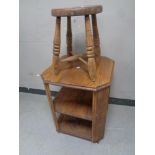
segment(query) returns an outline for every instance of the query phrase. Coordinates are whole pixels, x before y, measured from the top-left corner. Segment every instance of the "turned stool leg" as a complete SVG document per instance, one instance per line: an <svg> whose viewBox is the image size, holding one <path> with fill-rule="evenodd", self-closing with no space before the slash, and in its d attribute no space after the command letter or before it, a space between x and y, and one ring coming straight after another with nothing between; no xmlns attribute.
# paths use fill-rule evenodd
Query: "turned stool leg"
<svg viewBox="0 0 155 155"><path fill-rule="evenodd" d="M92 17L92 23L93 35L94 49L97 60L98 62L100 57L101 56L100 49L100 40L98 30L97 21L96 14L93 14Z"/></svg>
<svg viewBox="0 0 155 155"><path fill-rule="evenodd" d="M88 65L88 70L90 77L92 81L95 81L96 73L96 66L95 59L95 55L93 47L93 40L91 30L90 20L89 15L86 15L85 18L85 22L86 38L87 49Z"/></svg>
<svg viewBox="0 0 155 155"><path fill-rule="evenodd" d="M61 25L61 17L56 17L56 23L55 32L53 44L53 64L56 75L58 73L57 70L59 62L60 47L61 39L60 41L61 33L61 29L60 31Z"/></svg>
<svg viewBox="0 0 155 155"><path fill-rule="evenodd" d="M67 19L67 32L66 36L67 46L67 54L68 56L72 56L72 34L71 21L71 16L68 16Z"/></svg>

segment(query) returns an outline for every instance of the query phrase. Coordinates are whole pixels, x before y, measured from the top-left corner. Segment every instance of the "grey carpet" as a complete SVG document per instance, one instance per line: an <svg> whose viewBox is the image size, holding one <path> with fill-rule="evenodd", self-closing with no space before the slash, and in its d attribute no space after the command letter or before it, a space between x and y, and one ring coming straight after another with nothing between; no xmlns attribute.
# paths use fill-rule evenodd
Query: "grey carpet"
<svg viewBox="0 0 155 155"><path fill-rule="evenodd" d="M89 141L56 132L55 128L48 105L46 96L42 95L36 95L24 93L20 93L20 125L19 123L20 129L20 135L19 133L20 140L20 155L134 155L135 149L135 140L134 142L135 136L135 108L128 106L114 105L110 104L109 107L106 124L105 135L104 139L101 140L98 144L89 142Z"/></svg>

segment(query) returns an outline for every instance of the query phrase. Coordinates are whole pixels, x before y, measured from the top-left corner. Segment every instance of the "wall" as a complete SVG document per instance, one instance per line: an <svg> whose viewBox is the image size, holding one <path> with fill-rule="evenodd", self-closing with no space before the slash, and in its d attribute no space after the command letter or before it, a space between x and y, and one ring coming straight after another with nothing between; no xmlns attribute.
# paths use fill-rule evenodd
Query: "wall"
<svg viewBox="0 0 155 155"><path fill-rule="evenodd" d="M35 88L39 89L43 89L42 79L38 75L51 63L52 53L52 43L55 24L55 18L50 15L51 8L67 7L74 6L88 5L99 4L103 5L103 13L97 15L98 19L98 26L100 34L100 40L101 44L102 54L111 58L115 60L115 65L113 81L110 96L119 98L134 99L135 91L135 79L134 81L135 73L134 46L134 0L98 0L94 1L90 0L79 0L77 1L69 0L20 0L20 28L19 53L20 59L19 63L20 67L20 80L19 82L21 87ZM84 19L81 17L77 17L72 19L73 31L73 46L75 50L84 50L85 37L84 30ZM66 20L64 17L62 20L62 39L61 54L65 53L66 45L65 35L66 31ZM58 90L60 87L53 87L52 86L53 90Z"/></svg>

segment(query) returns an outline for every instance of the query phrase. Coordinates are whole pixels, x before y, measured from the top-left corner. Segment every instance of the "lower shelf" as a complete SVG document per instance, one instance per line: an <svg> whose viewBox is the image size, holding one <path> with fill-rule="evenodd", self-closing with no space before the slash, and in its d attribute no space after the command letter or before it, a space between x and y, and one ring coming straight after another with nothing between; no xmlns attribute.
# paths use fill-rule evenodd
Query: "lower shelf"
<svg viewBox="0 0 155 155"><path fill-rule="evenodd" d="M69 134L74 136L84 138L84 139L91 140L92 136L92 122L90 121L77 118L61 114L58 119L59 128L59 132L66 133L64 134Z"/></svg>

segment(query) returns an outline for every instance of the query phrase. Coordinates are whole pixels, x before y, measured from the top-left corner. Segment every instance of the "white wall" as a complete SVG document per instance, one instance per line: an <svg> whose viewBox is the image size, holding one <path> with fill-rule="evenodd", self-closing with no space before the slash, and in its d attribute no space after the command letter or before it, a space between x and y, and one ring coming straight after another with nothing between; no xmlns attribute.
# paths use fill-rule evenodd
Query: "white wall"
<svg viewBox="0 0 155 155"><path fill-rule="evenodd" d="M115 60L115 65L113 81L110 96L120 98L134 99L135 90L135 82L134 78L135 74L134 46L134 0L79 0L77 1L69 0L20 0L20 43L19 41L20 49L20 86L31 88L43 89L42 79L36 75L41 73L51 63L52 53L52 43L55 24L55 18L51 16L50 10L54 8L76 6L98 4L103 5L103 13L98 14L98 26L100 35L102 54L111 58ZM72 21L73 21L73 45L74 49L83 50L85 41L84 26L84 19L81 17L74 17ZM65 53L66 45L65 35L66 31L66 18L63 18L62 23L62 49L61 53L64 54ZM52 86L53 90L57 90L57 87L53 87Z"/></svg>

